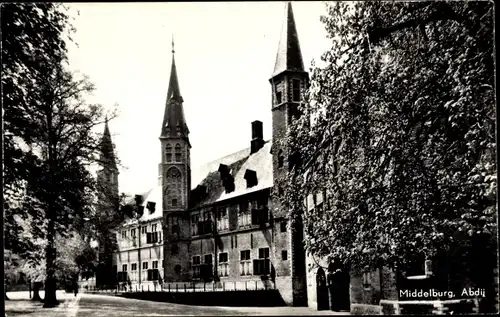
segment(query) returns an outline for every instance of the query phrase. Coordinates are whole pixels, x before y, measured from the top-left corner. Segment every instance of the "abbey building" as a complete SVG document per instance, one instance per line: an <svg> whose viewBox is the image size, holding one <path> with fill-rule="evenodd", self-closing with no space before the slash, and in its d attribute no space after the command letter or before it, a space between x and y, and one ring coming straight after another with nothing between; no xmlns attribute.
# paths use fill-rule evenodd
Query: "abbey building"
<svg viewBox="0 0 500 317"><path fill-rule="evenodd" d="M272 114L272 140L266 139L263 134L263 123L259 121L249 122L252 136L243 149L200 167L191 167L189 131L183 107L184 98L178 78L174 50L172 50L172 62L164 115L159 136L159 144L162 154L159 164L159 185L136 198L142 211L140 217L125 220L117 236L119 249L114 255L114 267L119 277L130 282L130 287L152 289L165 283L202 281L230 282L271 287L278 288L287 304L307 305L305 255L302 243L302 229L290 228L287 217L287 213L271 195L275 179L285 173L292 163L278 141L282 139L300 101L301 92L308 84L308 73L305 71L291 5L288 4L274 69L267 78L272 86L273 102L269 107ZM202 180L194 182L192 178L192 168L204 176Z"/></svg>

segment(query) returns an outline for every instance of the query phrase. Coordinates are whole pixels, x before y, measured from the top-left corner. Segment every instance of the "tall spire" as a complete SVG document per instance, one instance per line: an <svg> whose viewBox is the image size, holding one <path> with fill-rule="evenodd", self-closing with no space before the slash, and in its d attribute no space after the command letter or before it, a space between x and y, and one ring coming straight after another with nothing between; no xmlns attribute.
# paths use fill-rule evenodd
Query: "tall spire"
<svg viewBox="0 0 500 317"><path fill-rule="evenodd" d="M285 18L279 43L275 66L273 74L273 77L285 71L297 71L304 72L304 67L299 42L298 35L295 23L291 2L287 2L286 7Z"/></svg>
<svg viewBox="0 0 500 317"><path fill-rule="evenodd" d="M100 144L100 158L101 164L105 167L117 168L111 136L108 124L108 118L106 115L105 122L104 132Z"/></svg>
<svg viewBox="0 0 500 317"><path fill-rule="evenodd" d="M183 101L180 91L175 62L175 57L174 40L172 34L172 63L169 84L167 94L166 106L164 116L161 133L161 137L172 136L180 136L186 137L189 132L187 126L182 105Z"/></svg>
<svg viewBox="0 0 500 317"><path fill-rule="evenodd" d="M167 95L167 101L172 98L176 99L178 101L182 102L182 97L180 91L177 74L175 62L175 58L174 53L175 53L173 35L172 36L172 62L170 78L168 90Z"/></svg>

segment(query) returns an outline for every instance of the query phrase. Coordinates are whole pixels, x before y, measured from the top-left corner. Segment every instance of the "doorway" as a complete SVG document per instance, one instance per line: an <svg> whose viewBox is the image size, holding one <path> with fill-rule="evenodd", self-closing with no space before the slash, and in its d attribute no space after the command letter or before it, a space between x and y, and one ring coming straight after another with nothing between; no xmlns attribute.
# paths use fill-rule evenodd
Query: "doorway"
<svg viewBox="0 0 500 317"><path fill-rule="evenodd" d="M317 272L316 277L316 284L317 306L317 310L327 310L330 308L329 305L329 301L328 288L325 274L324 269L320 267Z"/></svg>
<svg viewBox="0 0 500 317"><path fill-rule="evenodd" d="M336 311L350 311L350 277L348 271L343 267L339 265L334 265L330 264L328 270L327 284L330 295L330 306L331 310Z"/></svg>

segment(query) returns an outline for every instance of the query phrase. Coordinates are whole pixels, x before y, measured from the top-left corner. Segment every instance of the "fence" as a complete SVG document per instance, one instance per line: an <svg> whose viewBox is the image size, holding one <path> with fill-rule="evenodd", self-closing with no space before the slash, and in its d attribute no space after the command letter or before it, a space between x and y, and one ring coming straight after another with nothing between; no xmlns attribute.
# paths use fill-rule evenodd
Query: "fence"
<svg viewBox="0 0 500 317"><path fill-rule="evenodd" d="M207 282L165 283L161 284L157 283L139 284L123 284L112 287L102 287L88 286L86 290L94 292L112 293L135 292L175 292L179 293L192 292L212 292L235 291L258 290L272 290L276 289L275 283L268 281L263 281L255 280L253 281L234 281L212 282Z"/></svg>

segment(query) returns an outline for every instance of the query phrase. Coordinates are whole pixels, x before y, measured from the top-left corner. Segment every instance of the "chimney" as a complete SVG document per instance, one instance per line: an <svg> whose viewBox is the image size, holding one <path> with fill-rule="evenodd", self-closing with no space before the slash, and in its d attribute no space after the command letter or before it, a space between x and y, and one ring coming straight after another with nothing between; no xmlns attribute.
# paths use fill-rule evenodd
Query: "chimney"
<svg viewBox="0 0 500 317"><path fill-rule="evenodd" d="M251 150L251 154L258 152L262 147L264 145L263 134L263 126L261 121L256 120L251 123L252 127L252 131Z"/></svg>

